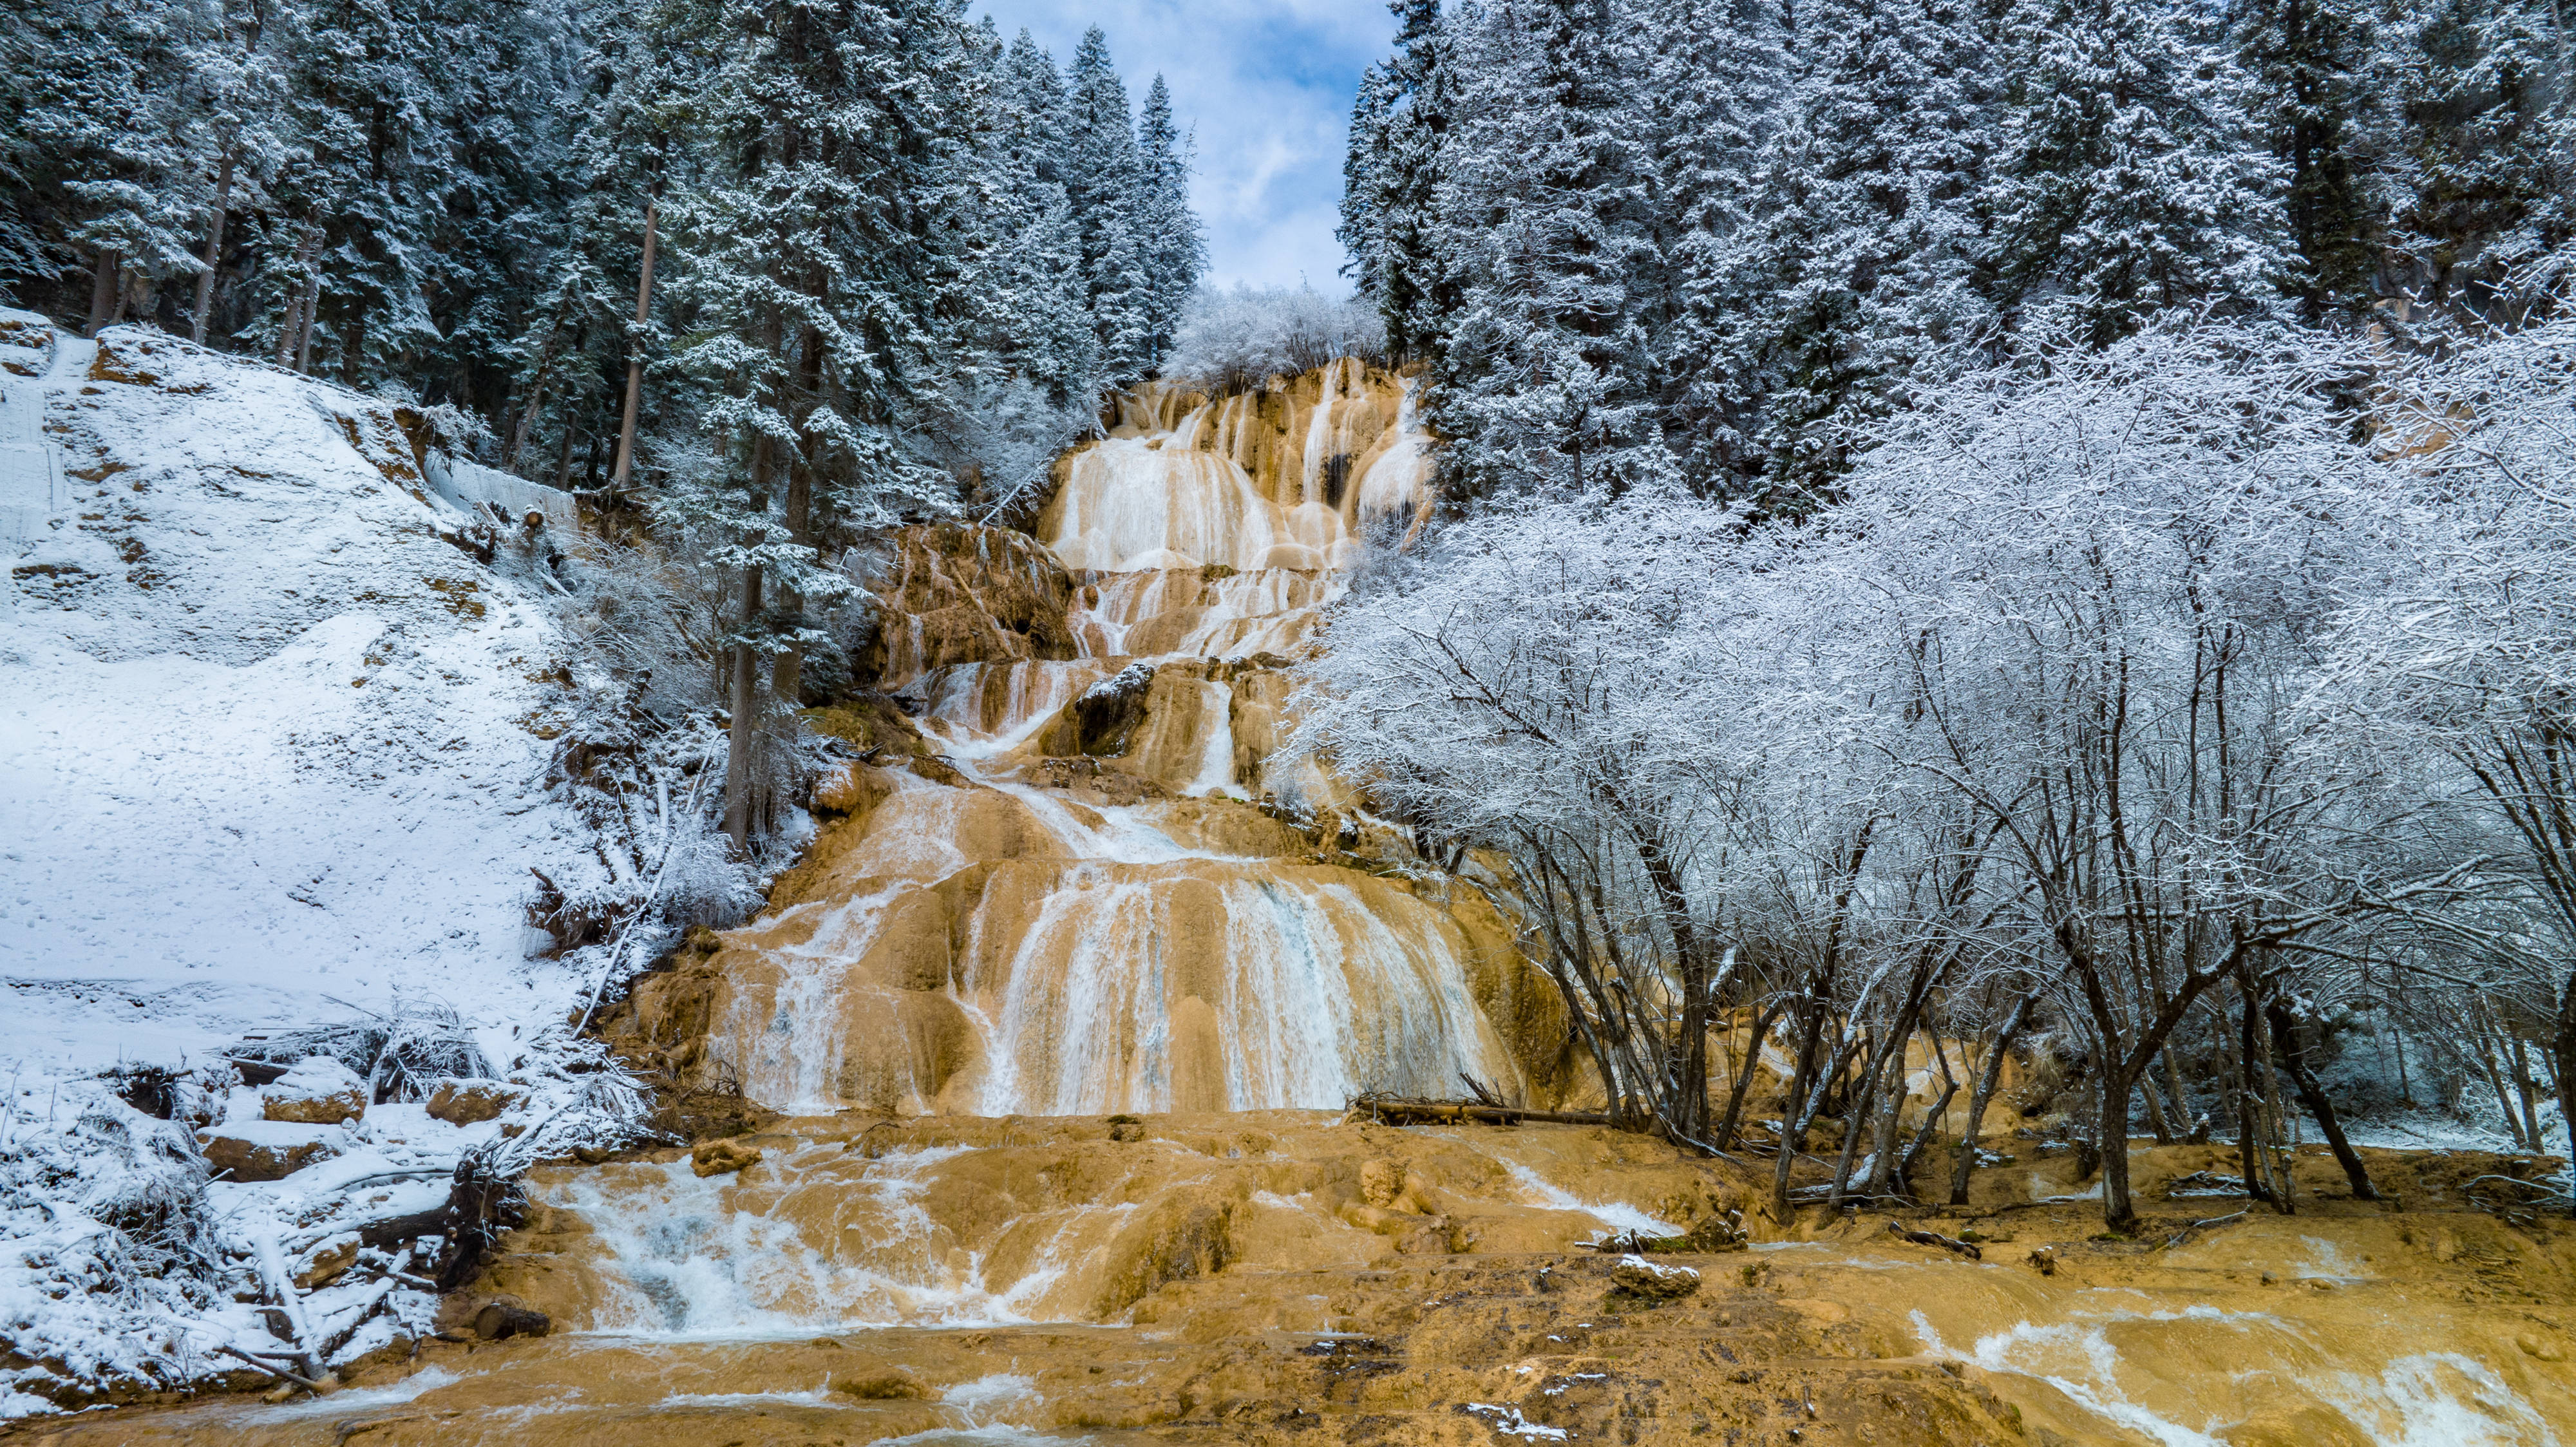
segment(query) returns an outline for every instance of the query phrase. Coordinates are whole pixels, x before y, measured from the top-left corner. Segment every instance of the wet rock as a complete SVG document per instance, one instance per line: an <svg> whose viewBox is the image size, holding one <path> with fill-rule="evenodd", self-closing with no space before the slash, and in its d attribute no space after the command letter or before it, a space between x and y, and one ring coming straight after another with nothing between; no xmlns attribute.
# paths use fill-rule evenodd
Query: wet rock
<svg viewBox="0 0 2576 1447"><path fill-rule="evenodd" d="M1651 1300L1679 1299L1696 1293L1702 1284L1700 1274L1692 1268L1654 1263L1641 1256L1630 1255L1621 1258L1611 1269L1611 1275L1618 1288L1631 1296Z"/></svg>
<svg viewBox="0 0 2576 1447"><path fill-rule="evenodd" d="M299 1124L330 1125L363 1118L368 1102L366 1085L344 1063L330 1056L310 1056L293 1067L282 1077L261 1091L262 1117L268 1121Z"/></svg>
<svg viewBox="0 0 2576 1447"><path fill-rule="evenodd" d="M692 1153L692 1171L700 1178L738 1172L760 1162L764 1155L759 1149L739 1140L720 1140L700 1144Z"/></svg>
<svg viewBox="0 0 2576 1447"><path fill-rule="evenodd" d="M516 1297L503 1295L490 1298L478 1309L472 1320L473 1331L482 1341L500 1340L515 1336L542 1337L550 1332L552 1323L547 1314L531 1307Z"/></svg>
<svg viewBox="0 0 2576 1447"><path fill-rule="evenodd" d="M525 1100L525 1091L501 1081L450 1077L439 1082L429 1098L426 1112L434 1118L460 1126L492 1120Z"/></svg>
<svg viewBox="0 0 2576 1447"><path fill-rule="evenodd" d="M837 1389L861 1400L873 1401L926 1400L932 1393L908 1372L897 1369L859 1377L837 1384Z"/></svg>
<svg viewBox="0 0 2576 1447"><path fill-rule="evenodd" d="M1148 696L1154 680L1156 664L1140 661L1090 687L1066 706L1059 723L1048 731L1046 751L1059 756L1078 754L1106 758L1124 753L1136 728L1145 720Z"/></svg>
<svg viewBox="0 0 2576 1447"><path fill-rule="evenodd" d="M338 1132L332 1128L263 1120L231 1123L198 1131L196 1141L217 1178L238 1182L278 1181L307 1165L339 1154Z"/></svg>
<svg viewBox="0 0 2576 1447"><path fill-rule="evenodd" d="M2544 1362L2560 1362L2566 1359L2565 1350L2555 1341L2535 1333L2525 1332L2517 1335L2515 1339L2517 1348L2525 1355Z"/></svg>

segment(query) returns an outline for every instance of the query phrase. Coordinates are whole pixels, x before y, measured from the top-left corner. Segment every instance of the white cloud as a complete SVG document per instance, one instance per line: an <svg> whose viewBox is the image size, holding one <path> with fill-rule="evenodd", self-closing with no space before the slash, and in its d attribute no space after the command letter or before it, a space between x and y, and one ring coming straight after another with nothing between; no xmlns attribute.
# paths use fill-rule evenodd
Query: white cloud
<svg viewBox="0 0 2576 1447"><path fill-rule="evenodd" d="M1199 148L1192 200L1207 229L1213 283L1296 284L1301 275L1322 292L1345 294L1344 251L1334 238L1348 110L1362 69L1390 48L1395 24L1380 0L1189 0L982 0L971 13L990 14L1006 39L1024 26L1063 66L1087 26L1100 25L1133 100L1140 103L1154 73L1164 74L1180 125L1195 129Z"/></svg>

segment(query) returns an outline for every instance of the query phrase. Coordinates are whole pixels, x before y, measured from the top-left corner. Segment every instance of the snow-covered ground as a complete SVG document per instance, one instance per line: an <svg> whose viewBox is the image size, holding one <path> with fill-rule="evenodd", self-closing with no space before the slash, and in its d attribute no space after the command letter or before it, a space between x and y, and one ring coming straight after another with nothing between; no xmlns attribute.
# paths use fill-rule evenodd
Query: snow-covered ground
<svg viewBox="0 0 2576 1447"><path fill-rule="evenodd" d="M265 1333L247 1310L200 1291L86 1287L131 1245L102 1223L153 1219L155 1192L188 1188L187 1128L136 1111L95 1078L118 1063L198 1066L249 1030L307 1025L428 1004L457 1012L497 1074L542 1072L588 980L533 951L547 941L525 922L538 868L572 888L603 876L576 808L545 785L552 745L580 702L561 638L537 599L457 542L470 517L429 490L391 407L306 378L208 353L155 332L120 327L91 342L12 347L0 390L36 389L70 503L20 528L0 644L0 1091L0 1342L96 1379L170 1378L229 1365L207 1355L227 1331ZM389 1104L335 1140L336 1160L272 1184L216 1183L203 1198L220 1256L284 1267L330 1213L315 1195L372 1171L414 1172L384 1189L420 1192L418 1171L444 1172L478 1135ZM44 1408L7 1374L0 1372L0 1417ZM1 312L22 342L43 319Z"/></svg>

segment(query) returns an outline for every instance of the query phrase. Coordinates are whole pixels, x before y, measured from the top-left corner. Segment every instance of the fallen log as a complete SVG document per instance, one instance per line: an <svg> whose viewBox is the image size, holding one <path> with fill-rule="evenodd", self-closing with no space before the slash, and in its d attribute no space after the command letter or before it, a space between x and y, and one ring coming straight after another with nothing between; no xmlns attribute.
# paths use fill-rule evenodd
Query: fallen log
<svg viewBox="0 0 2576 1447"><path fill-rule="evenodd" d="M1476 1122L1503 1125L1526 1123L1548 1123L1607 1126L1613 1124L1612 1116L1601 1112L1544 1111L1465 1101L1440 1101L1364 1094L1351 1102L1348 1113L1355 1117L1388 1125L1437 1124Z"/></svg>
<svg viewBox="0 0 2576 1447"><path fill-rule="evenodd" d="M1964 1256L1973 1260L1982 1260L1981 1248L1973 1243L1944 1236L1930 1231L1909 1229L1896 1220L1890 1219L1887 1224L1890 1233L1912 1244L1938 1247Z"/></svg>

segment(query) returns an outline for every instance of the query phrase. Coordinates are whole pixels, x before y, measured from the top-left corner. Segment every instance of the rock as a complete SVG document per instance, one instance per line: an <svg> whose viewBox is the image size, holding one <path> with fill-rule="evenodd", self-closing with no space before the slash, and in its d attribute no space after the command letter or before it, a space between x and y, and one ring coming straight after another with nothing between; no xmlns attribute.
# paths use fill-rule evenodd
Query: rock
<svg viewBox="0 0 2576 1447"><path fill-rule="evenodd" d="M307 1265L294 1276L294 1284L301 1290L310 1291L329 1285L345 1273L354 1262L364 1243L357 1232L346 1232L323 1243L315 1249Z"/></svg>
<svg viewBox="0 0 2576 1447"><path fill-rule="evenodd" d="M1653 1300L1679 1299L1696 1293L1702 1284L1700 1274L1692 1268L1654 1263L1641 1256L1629 1255L1621 1258L1612 1266L1611 1275L1619 1289L1633 1296Z"/></svg>
<svg viewBox="0 0 2576 1447"><path fill-rule="evenodd" d="M525 1100L525 1091L501 1081L466 1078L442 1079L430 1095L426 1113L437 1119L461 1126L492 1120Z"/></svg>
<svg viewBox="0 0 2576 1447"><path fill-rule="evenodd" d="M330 1056L311 1056L302 1061L261 1092L263 1119L270 1121L302 1124L329 1125L363 1118L369 1101L366 1085L344 1063Z"/></svg>
<svg viewBox="0 0 2576 1447"><path fill-rule="evenodd" d="M233 1182L262 1182L282 1179L307 1165L340 1154L335 1129L266 1120L238 1122L198 1131L197 1142L212 1171Z"/></svg>
<svg viewBox="0 0 2576 1447"><path fill-rule="evenodd" d="M698 1145L692 1153L692 1171L701 1178L740 1171L760 1162L764 1154L758 1149L738 1140L719 1140Z"/></svg>
<svg viewBox="0 0 2576 1447"><path fill-rule="evenodd" d="M472 1320L473 1331L482 1341L498 1340L516 1336L545 1336L551 1331L551 1319L543 1312L530 1307L516 1297L503 1295L491 1298L478 1309Z"/></svg>
<svg viewBox="0 0 2576 1447"><path fill-rule="evenodd" d="M838 1390L860 1399L869 1401L920 1400L930 1396L929 1391L906 1371L896 1369L843 1382L838 1385Z"/></svg>
<svg viewBox="0 0 2576 1447"><path fill-rule="evenodd" d="M2525 1332L2515 1336L2516 1345L2522 1353L2542 1362L2559 1362L2566 1360L2566 1353L2560 1345L2535 1333Z"/></svg>
<svg viewBox="0 0 2576 1447"><path fill-rule="evenodd" d="M2032 1251L2027 1258L2028 1264L2045 1276L2053 1277L2058 1267L2057 1257L2053 1247L2042 1247Z"/></svg>

